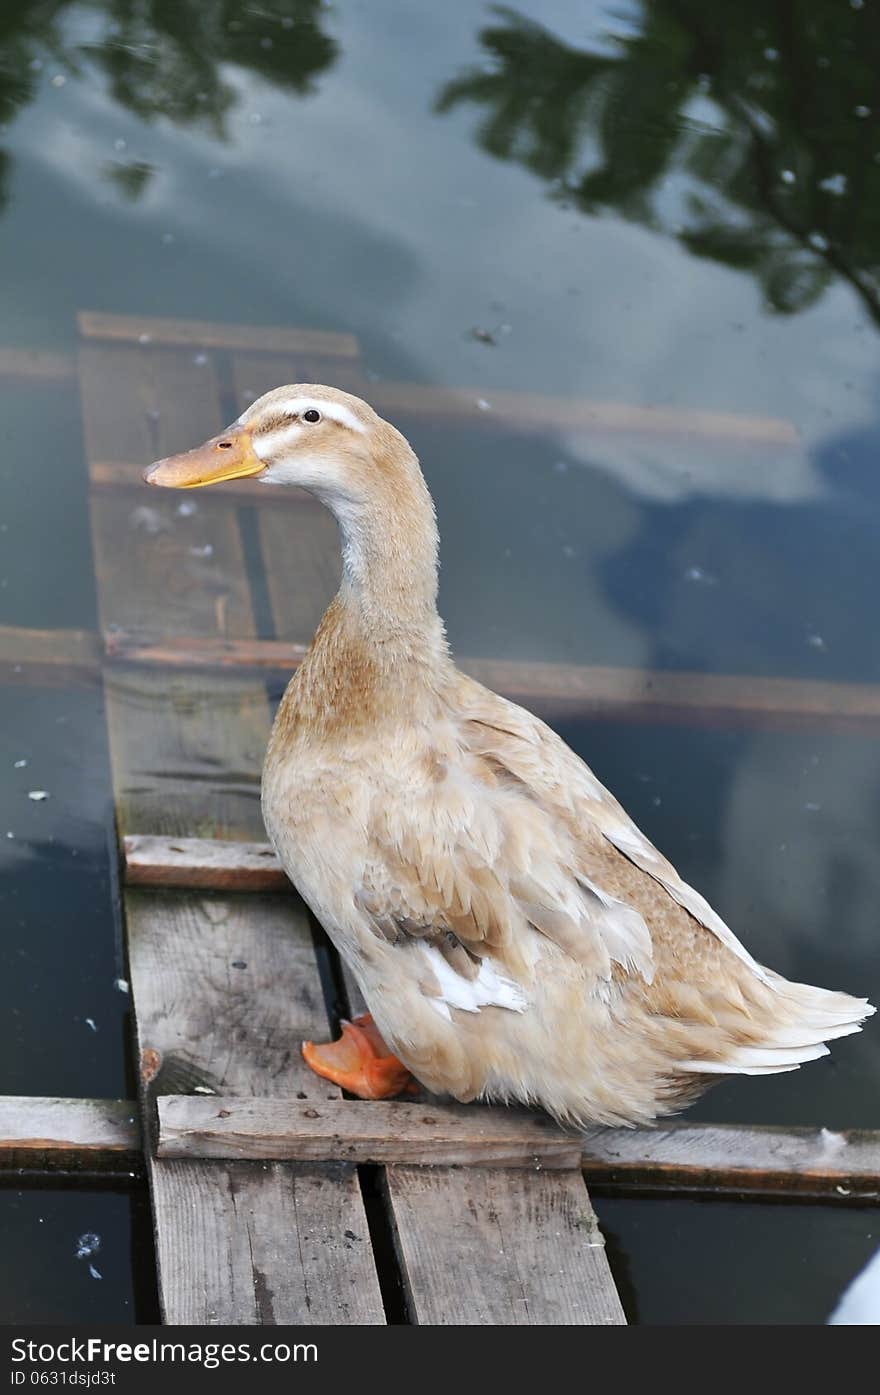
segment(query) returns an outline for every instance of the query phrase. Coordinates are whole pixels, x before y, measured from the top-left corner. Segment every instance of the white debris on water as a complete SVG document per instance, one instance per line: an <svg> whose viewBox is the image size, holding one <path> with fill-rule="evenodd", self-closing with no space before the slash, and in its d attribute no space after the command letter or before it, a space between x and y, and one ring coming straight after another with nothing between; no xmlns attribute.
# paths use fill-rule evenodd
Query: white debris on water
<svg viewBox="0 0 880 1395"><path fill-rule="evenodd" d="M477 399L476 400L476 405L479 410L484 411L489 411L492 409L489 401L482 397Z"/></svg>
<svg viewBox="0 0 880 1395"><path fill-rule="evenodd" d="M826 650L826 644L824 638L820 635L816 633L812 633L807 636L807 643L812 647L819 650Z"/></svg>
<svg viewBox="0 0 880 1395"><path fill-rule="evenodd" d="M114 988L118 991L124 994L128 994L130 991L130 986L128 981L122 978L118 978L114 980Z"/></svg>
<svg viewBox="0 0 880 1395"><path fill-rule="evenodd" d="M176 510L177 514L182 517L188 517L194 515L197 511L197 506L193 501L186 500L178 504Z"/></svg>
<svg viewBox="0 0 880 1395"><path fill-rule="evenodd" d="M24 758L14 761L14 768L17 769L25 768L28 764L27 759Z"/></svg>
<svg viewBox="0 0 880 1395"><path fill-rule="evenodd" d="M48 792L44 790L32 790L28 792L28 798L35 802L41 802L46 800L50 797Z"/></svg>
<svg viewBox="0 0 880 1395"><path fill-rule="evenodd" d="M780 173L780 178L783 183L787 185L793 185L796 181L796 175L794 171L790 169L783 169Z"/></svg>
<svg viewBox="0 0 880 1395"><path fill-rule="evenodd" d="M98 1028L93 1018L88 1017L84 1019L85 1023L93 1032L97 1032Z"/></svg>
<svg viewBox="0 0 880 1395"><path fill-rule="evenodd" d="M210 543L203 546L193 546L189 548L189 554L195 557L206 558L213 555L213 547Z"/></svg>
<svg viewBox="0 0 880 1395"><path fill-rule="evenodd" d="M85 1232L77 1239L76 1246L76 1259L82 1259L89 1258L98 1253L101 1247L101 1238L97 1233L91 1232Z"/></svg>
<svg viewBox="0 0 880 1395"><path fill-rule="evenodd" d="M820 190L839 197L844 195L847 190L847 176L841 172L827 177L819 182L818 186Z"/></svg>
<svg viewBox="0 0 880 1395"><path fill-rule="evenodd" d="M90 1264L89 1267L89 1273L92 1278L96 1280L101 1280L103 1275L99 1272L94 1265Z"/></svg>

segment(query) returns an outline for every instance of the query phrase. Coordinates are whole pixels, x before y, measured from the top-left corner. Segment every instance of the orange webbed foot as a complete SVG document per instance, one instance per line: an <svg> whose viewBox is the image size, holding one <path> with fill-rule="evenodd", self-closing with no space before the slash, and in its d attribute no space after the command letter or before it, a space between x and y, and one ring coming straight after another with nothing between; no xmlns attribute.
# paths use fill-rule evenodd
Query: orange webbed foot
<svg viewBox="0 0 880 1395"><path fill-rule="evenodd" d="M323 1044L303 1042L302 1054L306 1062L314 1072L362 1099L378 1100L392 1097L411 1087L414 1082L410 1073L389 1050L369 1014L364 1014L351 1021L342 1021L340 1038L334 1042Z"/></svg>

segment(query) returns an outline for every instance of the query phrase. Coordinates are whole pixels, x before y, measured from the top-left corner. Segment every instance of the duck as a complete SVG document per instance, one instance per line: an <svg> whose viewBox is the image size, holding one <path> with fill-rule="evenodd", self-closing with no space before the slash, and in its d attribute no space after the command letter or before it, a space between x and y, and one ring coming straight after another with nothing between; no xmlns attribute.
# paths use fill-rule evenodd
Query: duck
<svg viewBox="0 0 880 1395"><path fill-rule="evenodd" d="M440 1097L538 1106L564 1125L646 1125L691 1103L706 1087L732 1074L759 1076L791 1071L828 1053L827 1041L855 1033L874 1010L865 999L788 980L758 962L697 890L687 884L578 755L539 717L485 687L456 667L438 610L438 532L434 506L416 455L404 436L360 398L330 386L299 383L261 395L225 432L192 449L156 462L144 474L150 486L192 488L252 476L257 483L305 488L334 513L340 531L342 581L277 710L261 775L265 827L283 868L354 975L369 1011L344 1023L338 1041L301 1045L311 1069L361 1099L383 1099L420 1086Z"/></svg>

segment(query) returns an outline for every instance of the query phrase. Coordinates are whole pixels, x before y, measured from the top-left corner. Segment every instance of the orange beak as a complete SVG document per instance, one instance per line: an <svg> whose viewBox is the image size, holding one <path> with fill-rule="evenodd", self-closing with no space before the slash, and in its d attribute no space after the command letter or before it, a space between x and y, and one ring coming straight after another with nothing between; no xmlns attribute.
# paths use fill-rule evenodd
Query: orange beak
<svg viewBox="0 0 880 1395"><path fill-rule="evenodd" d="M250 432L242 426L235 426L226 432L189 451L159 460L145 470L143 478L148 484L173 488L193 488L238 478L258 475L267 467L254 451Z"/></svg>

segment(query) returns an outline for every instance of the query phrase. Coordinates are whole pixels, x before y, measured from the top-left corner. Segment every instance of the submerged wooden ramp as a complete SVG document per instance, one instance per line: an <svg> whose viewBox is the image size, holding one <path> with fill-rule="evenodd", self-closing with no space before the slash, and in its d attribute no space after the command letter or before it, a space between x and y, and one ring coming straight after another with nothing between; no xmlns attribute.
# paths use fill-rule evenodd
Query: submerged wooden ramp
<svg viewBox="0 0 880 1395"><path fill-rule="evenodd" d="M393 1104L360 1128L361 1149L344 1111L367 1111L304 1068L298 1047L303 1037L326 1037L335 1027L325 1003L341 991L322 972L308 913L293 894L169 885L180 878L155 876L123 890L140 1067L142 1124L153 1207L163 1316L168 1324L382 1323L396 1299L381 1287L372 1237L389 1231L396 1247L410 1322L621 1323L624 1319L581 1171L578 1147L534 1121L486 1120L482 1150L475 1111L464 1151L430 1147L432 1105L411 1122L407 1155L382 1153L374 1141L378 1126L393 1135ZM101 629L155 634L206 641L252 641L261 636L300 643L308 638L337 580L333 522L305 501L278 517L229 491L185 495L99 487L91 492L91 518ZM103 668L119 838L139 840L233 840L251 845L263 839L257 779L271 719L263 679L252 672ZM93 478L115 463L131 468L217 432L240 411L243 393L281 381L323 379L357 387L359 368L352 337L279 332L270 348L241 329L231 337L213 328L82 315L79 363L87 459ZM168 1146L174 1123L200 1109L213 1127L260 1105L268 1114L300 1118L313 1147L293 1162L252 1136L246 1149L219 1151L209 1127L189 1129L186 1148ZM320 1144L322 1111L332 1115L337 1143L350 1134L351 1149ZM392 1157L382 1183L358 1169L359 1159ZM248 578L264 571L267 595L254 597ZM465 1166L425 1165L455 1155Z"/></svg>

